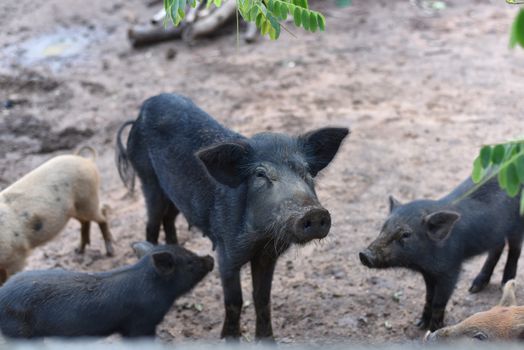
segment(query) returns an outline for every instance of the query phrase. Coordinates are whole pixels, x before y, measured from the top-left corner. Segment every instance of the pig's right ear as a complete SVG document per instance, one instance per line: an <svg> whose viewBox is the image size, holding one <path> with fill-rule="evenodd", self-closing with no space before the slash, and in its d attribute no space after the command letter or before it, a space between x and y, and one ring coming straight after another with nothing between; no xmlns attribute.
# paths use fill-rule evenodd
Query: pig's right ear
<svg viewBox="0 0 524 350"><path fill-rule="evenodd" d="M250 145L242 140L235 142L227 142L214 145L203 149L197 152L196 155L203 163L210 175L217 181L232 188L236 188L244 181L245 177L244 171L249 161L249 156L252 149Z"/></svg>
<svg viewBox="0 0 524 350"><path fill-rule="evenodd" d="M175 263L174 258L172 254L168 252L159 252L152 254L153 263L156 270L160 275L167 275L172 274L175 270Z"/></svg>
<svg viewBox="0 0 524 350"><path fill-rule="evenodd" d="M132 249L133 249L136 255L139 259L141 258L149 252L154 246L152 243L146 241L143 241L139 242L135 242L131 244Z"/></svg>
<svg viewBox="0 0 524 350"><path fill-rule="evenodd" d="M389 207L390 213L397 207L401 205L401 202L396 199L391 195L389 197Z"/></svg>
<svg viewBox="0 0 524 350"><path fill-rule="evenodd" d="M437 242L440 242L448 238L455 224L460 218L460 214L456 212L450 211L439 211L427 215L423 220L426 226L428 235L431 239Z"/></svg>

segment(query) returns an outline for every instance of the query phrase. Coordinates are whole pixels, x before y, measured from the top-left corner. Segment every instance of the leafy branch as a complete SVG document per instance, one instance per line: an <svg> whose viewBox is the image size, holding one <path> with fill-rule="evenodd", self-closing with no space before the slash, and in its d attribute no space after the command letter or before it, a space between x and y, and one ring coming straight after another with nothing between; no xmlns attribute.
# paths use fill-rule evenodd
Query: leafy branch
<svg viewBox="0 0 524 350"><path fill-rule="evenodd" d="M231 1L236 1L238 11L244 20L255 23L257 27L263 35L267 35L274 40L278 39L283 28L282 21L286 20L288 16L292 16L295 26L300 27L310 32L321 31L325 31L325 17L319 12L309 9L307 0L228 0ZM178 26L185 16L187 6L197 7L197 0L164 0L164 7L168 18L172 21L175 26ZM213 4L217 7L221 6L223 0L207 0L207 7Z"/></svg>
<svg viewBox="0 0 524 350"><path fill-rule="evenodd" d="M524 139L520 139L505 143L483 146L473 164L472 179L477 185L471 190L474 191L488 181L496 177L501 188L504 189L509 196L514 197L520 193L520 213L524 216Z"/></svg>

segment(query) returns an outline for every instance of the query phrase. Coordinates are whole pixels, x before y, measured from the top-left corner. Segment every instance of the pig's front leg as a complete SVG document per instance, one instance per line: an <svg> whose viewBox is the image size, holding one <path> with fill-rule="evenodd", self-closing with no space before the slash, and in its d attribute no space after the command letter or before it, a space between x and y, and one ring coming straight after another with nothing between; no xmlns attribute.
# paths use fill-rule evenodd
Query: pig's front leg
<svg viewBox="0 0 524 350"><path fill-rule="evenodd" d="M226 340L237 340L241 336L240 327L240 318L243 300L242 295L240 276L240 269L235 268L231 269L222 262L220 272L224 295L225 313L225 318L221 335L222 338L226 338Z"/></svg>
<svg viewBox="0 0 524 350"><path fill-rule="evenodd" d="M253 297L256 313L256 339L266 341L274 341L271 319L271 301L270 303L272 281L277 258L264 253L259 253L252 258L251 263L253 290Z"/></svg>
<svg viewBox="0 0 524 350"><path fill-rule="evenodd" d="M431 321L432 313L432 307L435 290L435 282L433 277L428 274L423 274L424 279L426 287L426 296L425 303L423 311L421 318L417 321L416 326L421 329L428 329Z"/></svg>
<svg viewBox="0 0 524 350"><path fill-rule="evenodd" d="M444 325L444 319L445 309L448 302L451 296L458 277L458 271L445 276L440 276L436 281L433 300L432 305L432 310L431 319L429 325L429 330L433 332L434 331L443 327Z"/></svg>

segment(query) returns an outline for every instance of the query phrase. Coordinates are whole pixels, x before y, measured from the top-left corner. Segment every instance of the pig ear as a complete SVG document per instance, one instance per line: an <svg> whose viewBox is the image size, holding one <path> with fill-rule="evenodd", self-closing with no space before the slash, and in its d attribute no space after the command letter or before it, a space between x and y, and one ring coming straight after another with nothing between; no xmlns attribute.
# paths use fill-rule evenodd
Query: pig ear
<svg viewBox="0 0 524 350"><path fill-rule="evenodd" d="M511 306L515 306L517 305L515 293L515 280L513 279L505 283L503 290L503 294L498 306L504 306L506 307Z"/></svg>
<svg viewBox="0 0 524 350"><path fill-rule="evenodd" d="M149 252L154 246L152 243L145 241L141 241L143 242L135 242L131 244L131 246L134 251L136 255L139 259L141 258Z"/></svg>
<svg viewBox="0 0 524 350"><path fill-rule="evenodd" d="M424 222L427 228L428 235L433 241L439 242L445 240L450 234L454 225L460 218L460 214L452 211L441 211L429 214L424 218Z"/></svg>
<svg viewBox="0 0 524 350"><path fill-rule="evenodd" d="M196 155L203 163L210 175L217 181L232 188L238 187L243 181L245 177L243 170L249 162L249 156L251 152L251 146L245 142L239 141L237 142L230 142L217 144L203 149L197 152Z"/></svg>
<svg viewBox="0 0 524 350"><path fill-rule="evenodd" d="M172 274L175 270L175 263L174 258L172 254L168 252L159 252L152 254L153 263L155 268L159 274L164 275Z"/></svg>
<svg viewBox="0 0 524 350"><path fill-rule="evenodd" d="M391 195L389 197L389 205L390 213L397 207L401 205L401 202L396 199Z"/></svg>
<svg viewBox="0 0 524 350"><path fill-rule="evenodd" d="M343 140L351 131L347 128L321 128L299 136L299 142L302 143L311 175L315 176L332 161L338 150Z"/></svg>

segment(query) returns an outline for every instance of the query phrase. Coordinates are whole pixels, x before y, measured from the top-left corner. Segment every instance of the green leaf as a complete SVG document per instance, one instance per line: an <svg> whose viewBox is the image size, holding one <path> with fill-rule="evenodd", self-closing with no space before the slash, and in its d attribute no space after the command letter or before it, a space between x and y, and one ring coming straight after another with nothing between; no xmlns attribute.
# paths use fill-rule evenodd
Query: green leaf
<svg viewBox="0 0 524 350"><path fill-rule="evenodd" d="M271 32L269 33L274 35L271 38L274 40L278 39L279 35L280 35L281 27L279 23L273 15L268 14L268 19L271 24L271 28L272 27L274 31L272 34Z"/></svg>
<svg viewBox="0 0 524 350"><path fill-rule="evenodd" d="M317 13L317 16L318 26L321 32L325 30L325 19L323 15L319 13Z"/></svg>
<svg viewBox="0 0 524 350"><path fill-rule="evenodd" d="M520 182L518 178L517 171L516 167L514 163L509 163L507 167L506 176L507 180L506 189L509 196L514 197L519 193L521 187Z"/></svg>
<svg viewBox="0 0 524 350"><path fill-rule="evenodd" d="M513 22L510 34L510 40L509 47L514 48L517 44L524 48L524 9L520 9L520 10Z"/></svg>
<svg viewBox="0 0 524 350"><path fill-rule="evenodd" d="M247 21L255 22L259 13L259 11L258 7L254 6L254 8L253 6L249 12Z"/></svg>
<svg viewBox="0 0 524 350"><path fill-rule="evenodd" d="M309 16L309 27L311 32L315 32L317 29L317 17L315 13L313 12L311 12Z"/></svg>
<svg viewBox="0 0 524 350"><path fill-rule="evenodd" d="M483 169L480 156L476 158L473 164L472 179L474 183L478 183L482 180L483 174Z"/></svg>
<svg viewBox="0 0 524 350"><path fill-rule="evenodd" d="M309 30L309 14L307 10L302 10L302 15L301 19L302 25L304 29Z"/></svg>
<svg viewBox="0 0 524 350"><path fill-rule="evenodd" d="M500 168L499 172L497 175L497 177L499 185L502 189L506 190L507 186L507 179L506 175L507 169L506 167L501 167L503 168Z"/></svg>
<svg viewBox="0 0 524 350"><path fill-rule="evenodd" d="M516 167L517 173L520 183L524 183L524 154L522 154L518 156L514 163Z"/></svg>
<svg viewBox="0 0 524 350"><path fill-rule="evenodd" d="M500 144L494 147L491 156L491 161L495 164L500 164L502 161L504 157L505 153L505 149L504 145Z"/></svg>
<svg viewBox="0 0 524 350"><path fill-rule="evenodd" d="M482 166L484 169L488 167L490 163L491 159L491 153L492 149L491 146L488 145L481 148L480 155L481 162Z"/></svg>
<svg viewBox="0 0 524 350"><path fill-rule="evenodd" d="M283 3L280 7L280 19L284 20L287 19L288 13L288 6L284 4Z"/></svg>
<svg viewBox="0 0 524 350"><path fill-rule="evenodd" d="M260 30L262 30L262 22L264 18L263 14L260 12L259 12L256 18L256 23L255 21L256 27Z"/></svg>
<svg viewBox="0 0 524 350"><path fill-rule="evenodd" d="M301 24L301 9L299 7L295 7L294 14L293 12L294 22L295 26L299 27Z"/></svg>
<svg viewBox="0 0 524 350"><path fill-rule="evenodd" d="M520 215L523 216L524 216L524 188L521 192L520 205Z"/></svg>
<svg viewBox="0 0 524 350"><path fill-rule="evenodd" d="M275 17L280 18L280 3L277 1L275 1L273 5L273 10L272 12L274 13Z"/></svg>

